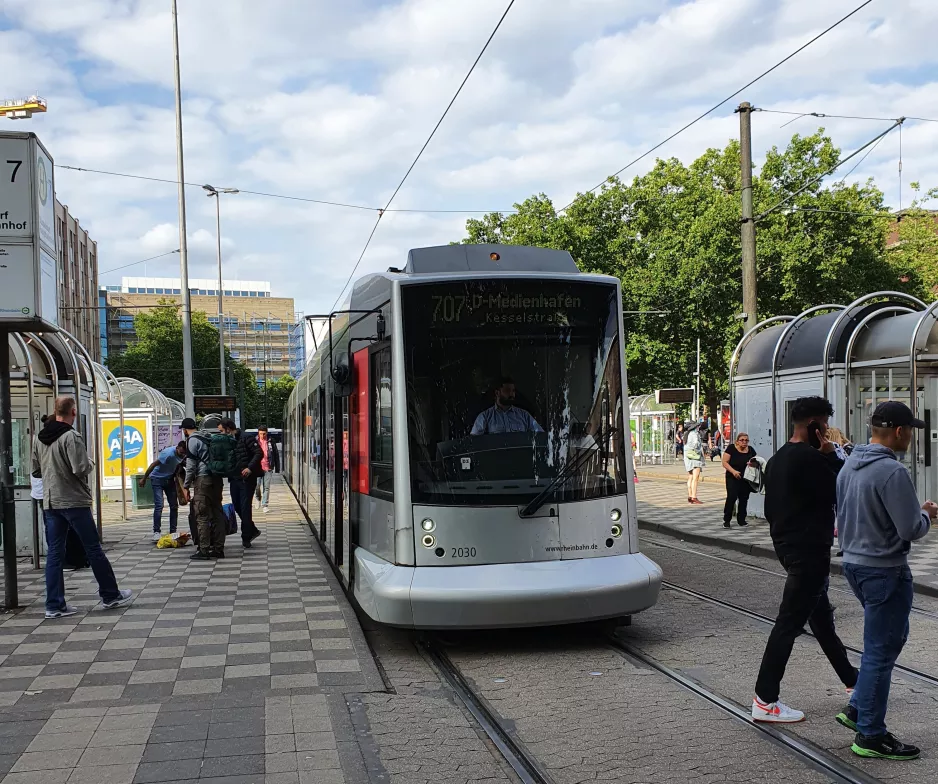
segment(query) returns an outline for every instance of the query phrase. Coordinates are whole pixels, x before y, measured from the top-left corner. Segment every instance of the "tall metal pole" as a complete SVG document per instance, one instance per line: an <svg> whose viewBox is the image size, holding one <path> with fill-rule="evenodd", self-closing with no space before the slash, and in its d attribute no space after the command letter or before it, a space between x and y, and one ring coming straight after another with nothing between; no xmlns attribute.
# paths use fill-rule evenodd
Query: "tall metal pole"
<svg viewBox="0 0 938 784"><path fill-rule="evenodd" d="M701 415L700 394L700 380L701 358L701 341L698 336L697 343L696 372L696 400L695 421L699 419Z"/></svg>
<svg viewBox="0 0 938 784"><path fill-rule="evenodd" d="M180 245L180 270L182 303L181 314L182 322L184 403L187 417L194 417L193 363L191 337L191 304L188 281L187 236L185 190L180 67L177 1L172 0L175 97L177 157L178 202Z"/></svg>
<svg viewBox="0 0 938 784"><path fill-rule="evenodd" d="M14 472L12 434L12 413L11 396L9 332L0 332L0 499L2 503L3 557L4 565L4 604L6 609L13 609L19 605L18 594L18 580L16 550L16 532L14 490Z"/></svg>
<svg viewBox="0 0 938 784"><path fill-rule="evenodd" d="M268 329L270 317L270 312L268 311L266 320L264 324L264 395L265 417L265 424L269 425L269 409L268 402L269 398L268 385L269 381L268 376L267 362L269 350L269 333Z"/></svg>
<svg viewBox="0 0 938 784"><path fill-rule="evenodd" d="M755 327L758 322L757 311L757 281L755 224L753 218L751 119L752 107L748 102L742 102L737 109L740 117L741 204L741 243L743 311L746 315L745 328L747 332Z"/></svg>
<svg viewBox="0 0 938 784"><path fill-rule="evenodd" d="M222 268L222 250L220 216L220 193L215 190L214 195L216 203L217 251L218 273L218 302L220 371L220 390L222 395L226 395L225 350L224 331L223 291Z"/></svg>

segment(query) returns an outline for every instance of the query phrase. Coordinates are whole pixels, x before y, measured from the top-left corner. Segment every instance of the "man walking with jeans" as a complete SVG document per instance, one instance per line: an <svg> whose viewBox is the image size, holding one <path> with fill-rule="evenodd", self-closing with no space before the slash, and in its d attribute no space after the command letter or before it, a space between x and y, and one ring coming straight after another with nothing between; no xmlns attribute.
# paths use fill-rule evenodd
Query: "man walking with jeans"
<svg viewBox="0 0 938 784"><path fill-rule="evenodd" d="M837 475L843 465L826 435L833 410L829 402L822 397L806 397L795 400L791 413L794 430L792 437L767 463L765 478L765 510L775 551L787 575L779 612L765 648L756 686L751 715L756 722L798 722L805 718L804 713L779 702L780 685L796 639L807 622L828 659L849 692L857 682L857 670L849 661L844 647L835 630L833 611L828 598L830 562L834 533Z"/></svg>
<svg viewBox="0 0 938 784"><path fill-rule="evenodd" d="M39 473L43 481L43 510L47 545L46 578L46 603L45 618L50 619L74 615L79 611L66 603L63 565L66 537L71 528L80 538L99 588L99 593L104 609L113 609L129 603L132 597L131 590L119 590L113 570L101 546L92 512L92 492L87 478L94 470L82 438L73 428L77 412L75 400L67 395L55 399L55 419L48 419L37 437L31 459L33 476Z"/></svg>
<svg viewBox="0 0 938 784"><path fill-rule="evenodd" d="M844 574L864 609L864 645L858 682L849 704L836 718L840 723L857 732L852 749L859 756L901 760L918 758L920 751L916 746L903 743L887 732L885 721L893 667L909 635L909 618L913 597L913 582L907 559L911 543L925 536L938 512L938 506L928 500L921 509L908 471L897 459L897 452L907 452L915 429L925 429L926 422L914 418L910 409L900 402L888 401L877 406L871 418L872 435L870 444L855 447L838 479L838 521Z"/></svg>
<svg viewBox="0 0 938 784"><path fill-rule="evenodd" d="M154 498L153 525L153 541L158 542L161 537L161 520L164 503L164 494L169 507L170 534L176 534L178 521L178 498L175 479L176 469L186 458L186 441L181 441L175 446L168 446L159 452L158 457L138 480L138 486L144 487L148 478L150 479Z"/></svg>
<svg viewBox="0 0 938 784"><path fill-rule="evenodd" d="M269 511L269 495L272 471L280 472L280 464L279 455L276 445L270 440L268 428L265 424L258 427L258 440L262 453L261 467L263 471L257 490L264 514Z"/></svg>

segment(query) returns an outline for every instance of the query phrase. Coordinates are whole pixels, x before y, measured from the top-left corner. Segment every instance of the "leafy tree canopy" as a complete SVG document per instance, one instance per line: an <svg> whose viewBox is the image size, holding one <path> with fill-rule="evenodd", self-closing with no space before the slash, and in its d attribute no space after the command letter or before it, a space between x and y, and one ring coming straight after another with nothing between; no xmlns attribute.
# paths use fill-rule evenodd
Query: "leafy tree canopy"
<svg viewBox="0 0 938 784"><path fill-rule="evenodd" d="M465 242L523 244L568 250L582 270L613 275L622 279L624 310L666 310L667 316L646 315L626 317L626 350L631 392L638 393L668 386L687 386L694 376L697 337L701 337L701 390L711 412L726 394L728 360L744 329L736 316L741 310L740 187L740 144L733 140L723 149L709 149L689 166L674 158L657 161L651 171L626 183L612 177L598 192L580 194L565 213L559 214L548 197L540 193L517 205L514 214L493 213L467 221ZM871 291L891 288L921 295L924 281L906 273L885 251L884 194L871 182L849 185L828 179L812 186L757 223L757 248L759 317L798 312L821 302L846 302ZM755 214L769 210L837 162L841 153L821 129L811 136L794 136L784 151L773 146L753 181ZM933 271L938 285L938 251Z"/></svg>

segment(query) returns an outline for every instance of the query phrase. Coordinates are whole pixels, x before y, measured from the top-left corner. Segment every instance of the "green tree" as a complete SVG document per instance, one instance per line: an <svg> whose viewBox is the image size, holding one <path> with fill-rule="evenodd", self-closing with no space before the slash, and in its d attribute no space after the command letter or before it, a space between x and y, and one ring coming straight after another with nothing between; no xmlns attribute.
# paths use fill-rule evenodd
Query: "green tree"
<svg viewBox="0 0 938 784"><path fill-rule="evenodd" d="M268 427L282 428L284 420L284 408L290 394L296 383L295 379L289 375L284 375L280 378L270 380L263 391L267 398L262 404L268 413L267 421Z"/></svg>
<svg viewBox="0 0 938 784"><path fill-rule="evenodd" d="M938 222L936 212L928 209L924 205L938 197L938 188L932 188L919 197L921 187L918 182L912 182L911 187L916 194L909 209L903 211L895 225L895 241L888 250L890 259L903 278L907 278L912 285L918 285L933 299L938 293Z"/></svg>
<svg viewBox="0 0 938 784"><path fill-rule="evenodd" d="M527 199L510 215L491 214L467 221L467 241L534 245L568 250L582 270L612 274L622 280L624 310L666 310L666 316L643 315L626 317L626 351L631 391L636 393L664 386L689 386L696 361L696 340L701 339L701 390L711 412L727 392L727 362L744 329L736 316L741 310L740 189L739 145L734 140L723 149L710 149L688 166L676 159L658 160L652 170L627 184L612 178L596 193L580 194L562 215L543 194ZM899 273L886 256L883 196L871 181L862 185L816 184L756 224L760 317L801 310L824 301L845 302L876 289L921 290L914 280L901 284ZM821 129L809 137L794 136L785 150L771 149L754 183L755 214L767 211L835 163L840 153Z"/></svg>
<svg viewBox="0 0 938 784"><path fill-rule="evenodd" d="M115 375L134 378L159 390L168 397L182 401L184 393L184 377L182 365L182 322L177 307L159 307L150 312L140 312L134 319L137 342L126 349L122 354L109 356L107 364ZM204 313L192 312L191 324L193 367L193 385L195 394L220 394L219 355L219 334L217 329L209 323ZM245 420L245 426L253 426L259 423L260 397L254 373L243 363L233 360L226 348L226 363L229 391L238 398ZM160 305L174 305L173 301L161 300Z"/></svg>

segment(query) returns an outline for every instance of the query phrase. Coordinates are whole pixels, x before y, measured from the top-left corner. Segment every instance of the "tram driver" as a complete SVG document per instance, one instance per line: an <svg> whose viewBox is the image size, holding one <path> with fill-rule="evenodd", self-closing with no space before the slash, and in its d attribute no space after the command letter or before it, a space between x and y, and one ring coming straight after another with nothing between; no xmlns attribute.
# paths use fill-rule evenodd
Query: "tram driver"
<svg viewBox="0 0 938 784"><path fill-rule="evenodd" d="M516 385L512 379L505 377L499 380L498 385L494 390L495 404L478 415L472 427L470 434L474 436L519 432L544 432L541 427L530 413L525 410L514 405L516 398Z"/></svg>

